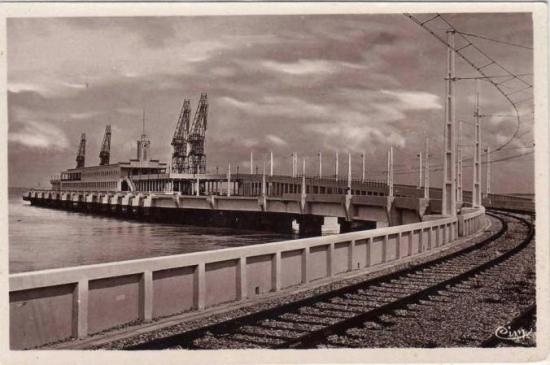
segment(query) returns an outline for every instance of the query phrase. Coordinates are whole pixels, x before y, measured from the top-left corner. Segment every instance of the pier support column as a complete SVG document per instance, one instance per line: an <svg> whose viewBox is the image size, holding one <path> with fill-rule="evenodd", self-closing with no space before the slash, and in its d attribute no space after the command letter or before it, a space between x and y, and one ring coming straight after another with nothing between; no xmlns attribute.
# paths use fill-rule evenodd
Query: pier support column
<svg viewBox="0 0 550 365"><path fill-rule="evenodd" d="M293 219L291 223L291 230L293 234L299 234L300 232L300 225L296 219Z"/></svg>
<svg viewBox="0 0 550 365"><path fill-rule="evenodd" d="M388 222L378 221L376 223L376 227L374 228L384 228L389 226Z"/></svg>
<svg viewBox="0 0 550 365"><path fill-rule="evenodd" d="M323 225L321 227L321 233L324 237L324 235L328 235L339 234L340 232L340 225L338 222L338 218L336 217L324 217Z"/></svg>
<svg viewBox="0 0 550 365"><path fill-rule="evenodd" d="M121 208L123 213L128 213L130 212L129 209L128 209L131 204L132 196L132 194L125 194L122 198L121 204Z"/></svg>

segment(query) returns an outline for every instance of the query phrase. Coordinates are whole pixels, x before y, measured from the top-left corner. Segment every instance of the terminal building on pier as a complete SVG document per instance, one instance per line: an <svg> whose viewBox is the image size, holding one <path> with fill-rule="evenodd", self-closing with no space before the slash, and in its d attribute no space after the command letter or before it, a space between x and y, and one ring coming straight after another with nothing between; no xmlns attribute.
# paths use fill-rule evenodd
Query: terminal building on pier
<svg viewBox="0 0 550 365"><path fill-rule="evenodd" d="M160 186L162 176L166 181L167 173L167 164L153 159L149 159L149 154L150 142L145 134L143 134L137 144L137 158L128 161L102 165L75 168L64 171L57 177L51 180L53 190L74 191L161 191L165 189Z"/></svg>
<svg viewBox="0 0 550 365"><path fill-rule="evenodd" d="M194 193L194 184L198 180L203 180L202 184L196 184L204 190L204 181L206 173L206 156L204 152L208 105L206 93L202 93L195 116L191 121L190 100L186 99L183 104L172 142L174 150L171 165L150 158L150 141L145 133L145 125L140 139L137 142L137 158L126 162L110 163L110 150L111 128L107 125L101 148L99 166L85 166L86 135L82 135L76 159L76 167L64 171L58 176L51 179L52 189L59 191L108 192L121 192L125 191L140 192L169 192L178 191L184 193Z"/></svg>

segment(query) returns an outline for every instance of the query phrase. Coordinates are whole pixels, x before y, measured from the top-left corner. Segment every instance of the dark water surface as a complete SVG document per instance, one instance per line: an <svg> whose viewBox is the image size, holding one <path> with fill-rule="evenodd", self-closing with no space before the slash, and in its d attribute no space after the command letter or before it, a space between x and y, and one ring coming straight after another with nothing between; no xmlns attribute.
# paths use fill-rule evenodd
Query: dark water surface
<svg viewBox="0 0 550 365"><path fill-rule="evenodd" d="M9 189L9 267L10 273L65 267L168 255L233 247L291 239L293 235L215 227L202 227L142 222L32 206L22 200L22 194L26 189Z"/></svg>

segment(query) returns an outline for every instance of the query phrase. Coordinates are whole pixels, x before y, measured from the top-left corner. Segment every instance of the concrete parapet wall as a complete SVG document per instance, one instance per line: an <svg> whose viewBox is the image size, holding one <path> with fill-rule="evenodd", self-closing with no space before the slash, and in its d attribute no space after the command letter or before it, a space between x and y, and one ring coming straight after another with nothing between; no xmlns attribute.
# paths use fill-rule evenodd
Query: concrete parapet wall
<svg viewBox="0 0 550 365"><path fill-rule="evenodd" d="M507 196L503 196L491 194L487 197L483 198L483 205L488 208L493 209L499 209L504 210L521 212L528 213L535 213L535 201L533 200Z"/></svg>
<svg viewBox="0 0 550 365"><path fill-rule="evenodd" d="M440 246L450 244L458 238L459 230L470 235L481 228L485 209L467 212L458 218L444 218L412 224L334 235L161 257L14 274L10 275L10 340L12 349L31 348L73 337L81 338L129 322L148 321L152 319L260 296L266 293L295 287L319 279L332 277L349 271L365 269L387 262L401 263Z"/></svg>

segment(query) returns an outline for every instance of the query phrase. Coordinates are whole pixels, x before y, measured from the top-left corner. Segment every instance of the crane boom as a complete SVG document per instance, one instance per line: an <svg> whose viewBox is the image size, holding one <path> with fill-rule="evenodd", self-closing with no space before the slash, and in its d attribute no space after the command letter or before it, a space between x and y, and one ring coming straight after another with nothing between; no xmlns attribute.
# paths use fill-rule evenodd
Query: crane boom
<svg viewBox="0 0 550 365"><path fill-rule="evenodd" d="M207 125L208 103L206 93L202 93L193 120L193 122L189 129L188 143L189 147L188 154L189 173L197 174L198 173L206 173L206 157L204 148L205 146L205 134Z"/></svg>
<svg viewBox="0 0 550 365"><path fill-rule="evenodd" d="M111 127L112 126L108 125L106 127L104 136L99 156L100 160L100 165L108 165L110 162L110 156L111 134Z"/></svg>
<svg viewBox="0 0 550 365"><path fill-rule="evenodd" d="M82 133L80 143L76 160L77 165L76 168L83 168L85 165L85 153L86 141L86 137L85 133Z"/></svg>
<svg viewBox="0 0 550 365"><path fill-rule="evenodd" d="M172 172L182 173L187 170L187 141L189 129L189 119L191 110L190 107L190 99L185 99L183 103L178 121L171 144L173 146L172 163Z"/></svg>

